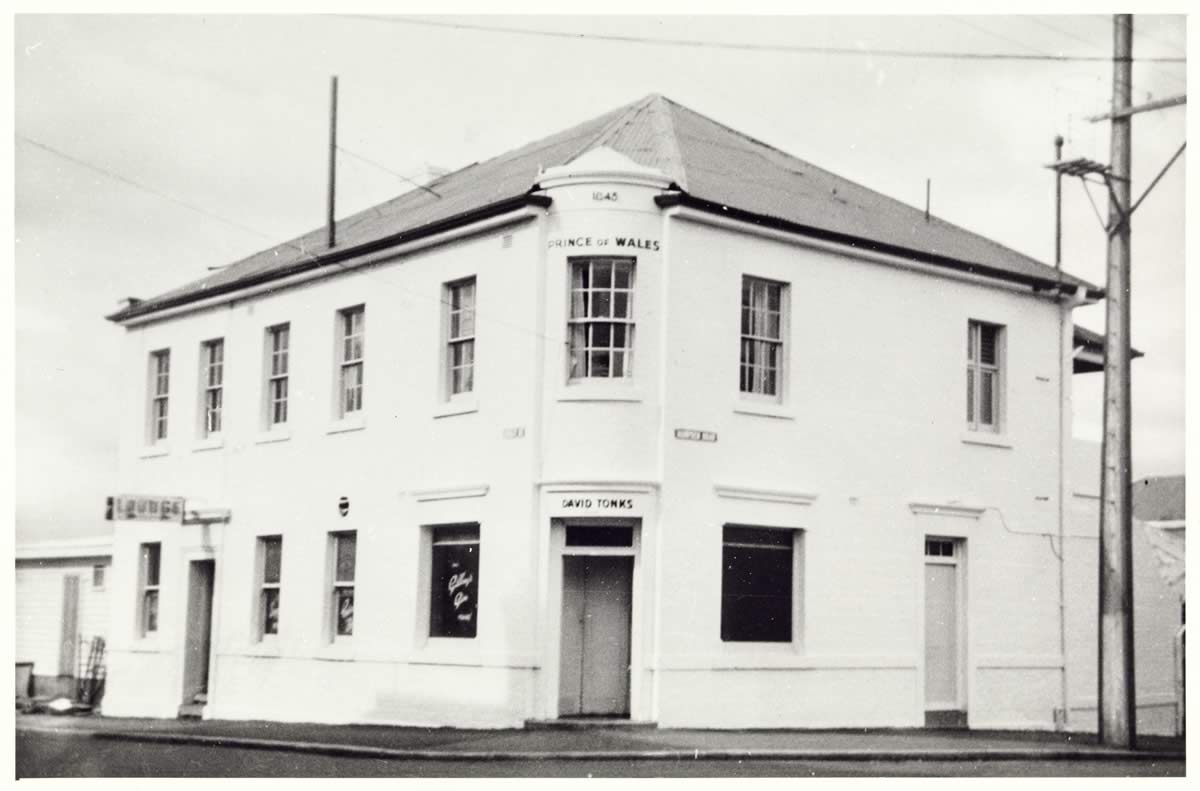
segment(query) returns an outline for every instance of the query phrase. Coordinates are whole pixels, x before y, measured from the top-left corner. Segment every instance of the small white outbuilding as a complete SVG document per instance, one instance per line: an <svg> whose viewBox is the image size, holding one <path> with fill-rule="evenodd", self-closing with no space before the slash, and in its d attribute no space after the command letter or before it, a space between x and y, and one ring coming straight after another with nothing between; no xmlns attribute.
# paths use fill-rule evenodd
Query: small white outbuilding
<svg viewBox="0 0 1200 791"><path fill-rule="evenodd" d="M25 674L31 675L31 689L18 690L18 694L48 695L75 694L75 681L86 663L94 637L107 638L110 618L108 588L112 554L111 534L83 538L20 544L15 549L15 658L18 669L18 685Z"/></svg>

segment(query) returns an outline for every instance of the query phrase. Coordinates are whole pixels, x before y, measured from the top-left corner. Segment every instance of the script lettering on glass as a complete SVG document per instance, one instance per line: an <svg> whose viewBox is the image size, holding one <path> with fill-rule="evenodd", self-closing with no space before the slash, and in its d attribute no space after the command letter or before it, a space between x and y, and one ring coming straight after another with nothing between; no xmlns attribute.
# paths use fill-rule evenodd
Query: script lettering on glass
<svg viewBox="0 0 1200 791"><path fill-rule="evenodd" d="M477 632L478 583L479 571L479 544L476 532L475 538L442 542L435 540L432 550L432 562L433 568L430 636L437 637L474 638Z"/></svg>

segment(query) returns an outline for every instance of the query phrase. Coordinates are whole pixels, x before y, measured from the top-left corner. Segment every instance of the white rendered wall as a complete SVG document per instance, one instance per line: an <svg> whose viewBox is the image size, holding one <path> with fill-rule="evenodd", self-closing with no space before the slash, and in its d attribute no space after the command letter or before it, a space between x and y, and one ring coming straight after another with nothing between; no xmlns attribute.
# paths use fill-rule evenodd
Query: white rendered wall
<svg viewBox="0 0 1200 791"><path fill-rule="evenodd" d="M373 268L133 329L127 334L125 400L120 479L130 493L173 494L207 506L231 509L235 519L208 539L217 563L213 650L215 658L206 716L510 725L524 719L533 624L522 614L536 609L531 590L514 582L533 575L529 441L505 439L504 428L529 425L535 395L534 262L538 258L539 223L529 222L422 252ZM116 529L113 664L106 709L113 714L172 716L180 701L187 561L205 553L200 528L120 522ZM418 610L422 526L444 521L478 521L481 525L479 636L474 640L425 640L427 612ZM449 413L441 398L443 283L467 276L477 277L476 400ZM366 306L364 419L360 430L340 430L334 415L335 313L358 303ZM355 637L333 646L327 636L325 578L328 532L357 530ZM287 320L292 324L288 438L264 436L261 419L264 328ZM283 535L281 634L259 643L254 625L255 543L259 535ZM222 445L211 449L197 440L200 342L217 336L225 339L225 409ZM145 458L146 369L150 351L172 348L169 453ZM138 545L150 539L164 541L159 635L150 641L134 637ZM416 502L420 491L456 488L485 490L431 515ZM349 515L339 517L338 500L349 497Z"/></svg>
<svg viewBox="0 0 1200 791"><path fill-rule="evenodd" d="M1032 295L857 260L810 248L664 216L651 201L656 189L623 182L612 201L586 183L556 187L548 216L305 285L139 327L128 332L120 476L129 493L181 495L234 513L224 528L117 524L114 561L112 666L106 712L171 717L180 701L187 562L211 556L217 560L212 677L205 717L507 726L555 714L558 600L550 522L598 514L569 512L561 493L629 493L639 530L634 586L632 716L672 727L907 726L923 724L923 541L926 534L964 539L966 573L965 704L972 727L1051 727L1060 698L1057 563L1048 535L1057 533L1058 306ZM803 530L803 620L794 645L743 645L720 641L721 527L730 522ZM570 256L635 255L635 360L630 381L567 384L566 328ZM787 282L790 324L785 401L775 406L738 396L739 299L743 273ZM454 522L481 524L479 635L473 640L428 639L428 526ZM965 334L972 318L1005 325L1004 432L991 443L972 442L965 430ZM473 274L478 285L476 396L450 409L439 398L443 283ZM365 415L360 429L333 420L335 311L366 304ZM355 636L333 644L325 623L328 532L358 530ZM291 395L287 436L262 436L263 329L291 321ZM259 642L254 625L256 537L283 535L281 634ZM225 337L225 429L220 446L197 442L200 342ZM172 348L171 435L166 455L145 455L147 355ZM137 545L163 540L160 633L150 640L136 638ZM677 427L716 432L716 443L675 439ZM913 506L960 505L950 516Z"/></svg>
<svg viewBox="0 0 1200 791"><path fill-rule="evenodd" d="M920 725L923 721L922 571L925 534L965 537L967 560L967 706L971 727L1050 727L1058 697L1057 566L1045 535L1056 530L1057 305L1028 295L900 270L684 220L667 223L668 291L678 295L667 318L662 564L662 682L659 721L665 725ZM802 646L724 644L719 640L721 526L729 521L804 529L804 630ZM789 283L790 337L784 403L765 407L738 397L739 282L746 274ZM964 443L966 335L971 318L1005 325L1004 447ZM765 504L718 496L713 487L748 487L816 496L810 505ZM917 516L909 503L962 503L983 510L973 517ZM716 444L673 440L676 427L716 431Z"/></svg>

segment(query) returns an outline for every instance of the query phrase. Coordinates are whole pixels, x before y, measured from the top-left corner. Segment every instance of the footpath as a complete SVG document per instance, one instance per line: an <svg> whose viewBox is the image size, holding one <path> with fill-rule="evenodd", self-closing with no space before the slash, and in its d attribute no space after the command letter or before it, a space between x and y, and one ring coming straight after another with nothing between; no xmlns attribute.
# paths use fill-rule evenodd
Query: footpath
<svg viewBox="0 0 1200 791"><path fill-rule="evenodd" d="M74 734L99 739L264 749L339 756L428 761L567 760L778 760L881 761L1118 760L1185 761L1184 739L1142 736L1135 751L1101 747L1092 734L1046 732L962 731L912 729L790 730L725 731L621 726L481 730L360 725L333 725L247 721L138 719L95 716L16 715L16 731Z"/></svg>

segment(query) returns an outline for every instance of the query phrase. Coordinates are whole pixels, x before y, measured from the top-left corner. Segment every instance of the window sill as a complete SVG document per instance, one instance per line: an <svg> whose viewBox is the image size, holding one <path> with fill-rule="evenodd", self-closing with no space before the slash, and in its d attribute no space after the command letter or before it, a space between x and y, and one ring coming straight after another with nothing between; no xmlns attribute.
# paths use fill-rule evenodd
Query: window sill
<svg viewBox="0 0 1200 791"><path fill-rule="evenodd" d="M255 444L262 444L286 441L291 439L291 432L289 428L285 426L278 426L267 431L260 432L255 438Z"/></svg>
<svg viewBox="0 0 1200 791"><path fill-rule="evenodd" d="M338 637L333 642L322 647L315 652L314 658L324 661L350 662L356 659L353 649L352 637Z"/></svg>
<svg viewBox="0 0 1200 791"><path fill-rule="evenodd" d="M139 451L138 456L144 459L166 456L170 453L170 447L166 444L158 444L156 445L146 446Z"/></svg>
<svg viewBox="0 0 1200 791"><path fill-rule="evenodd" d="M443 664L476 666L481 664L481 654L477 638L427 637L410 652L408 661L420 664Z"/></svg>
<svg viewBox="0 0 1200 791"><path fill-rule="evenodd" d="M479 412L479 405L477 399L471 397L469 398L458 398L439 404L432 414L434 419L474 413Z"/></svg>
<svg viewBox="0 0 1200 791"><path fill-rule="evenodd" d="M643 402L643 392L631 382L614 383L590 380L567 384L557 395L555 399L561 402Z"/></svg>
<svg viewBox="0 0 1200 791"><path fill-rule="evenodd" d="M222 448L224 444L223 436L219 435L213 435L208 437L196 440L192 445L191 450L194 452L218 449Z"/></svg>
<svg viewBox="0 0 1200 791"><path fill-rule="evenodd" d="M507 651L486 651L482 649L478 638L459 638L427 637L423 643L417 646L405 657L409 663L419 665L435 665L453 667L482 667L535 669L541 666L535 654L514 653Z"/></svg>
<svg viewBox="0 0 1200 791"><path fill-rule="evenodd" d="M789 420L796 420L795 411L783 404L776 402L743 399L736 402L733 408L733 413L755 416Z"/></svg>
<svg viewBox="0 0 1200 791"><path fill-rule="evenodd" d="M961 439L962 443L967 444L987 446L1008 449L1012 449L1014 445L1002 434L996 434L987 432L967 431L962 434Z"/></svg>
<svg viewBox="0 0 1200 791"><path fill-rule="evenodd" d="M327 434L333 434L351 432L365 429L365 416L360 412L351 415L334 421L330 425L327 429Z"/></svg>
<svg viewBox="0 0 1200 791"><path fill-rule="evenodd" d="M130 645L128 649L130 653L156 654L164 652L156 633L150 636L136 637Z"/></svg>
<svg viewBox="0 0 1200 791"><path fill-rule="evenodd" d="M247 647L243 655L257 657L265 657L278 658L280 654L277 635L270 635L263 638L257 642L250 643Z"/></svg>

